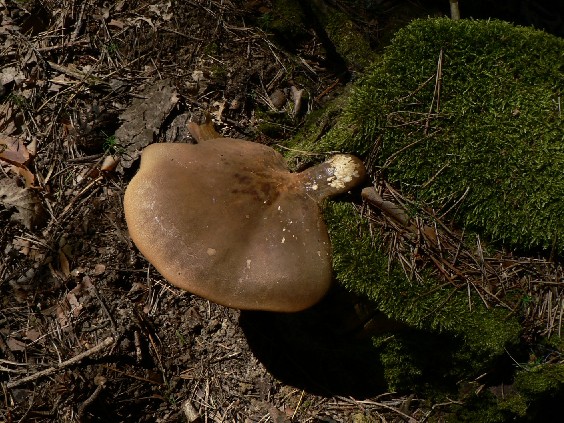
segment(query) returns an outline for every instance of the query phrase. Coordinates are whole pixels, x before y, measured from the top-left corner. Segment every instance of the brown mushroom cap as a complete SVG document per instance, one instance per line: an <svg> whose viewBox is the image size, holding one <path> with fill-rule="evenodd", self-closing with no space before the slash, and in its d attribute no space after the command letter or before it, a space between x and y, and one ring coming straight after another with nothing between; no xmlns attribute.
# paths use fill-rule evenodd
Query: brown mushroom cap
<svg viewBox="0 0 564 423"><path fill-rule="evenodd" d="M361 161L353 156L339 155L320 165L300 173L290 173L282 156L270 147L247 141L225 138L202 140L197 144L152 144L143 151L140 169L127 188L124 201L125 215L131 237L141 252L170 283L220 304L234 308L291 312L305 309L320 300L329 289L332 279L330 241L318 204L328 196L347 191L364 177L365 172Z"/></svg>

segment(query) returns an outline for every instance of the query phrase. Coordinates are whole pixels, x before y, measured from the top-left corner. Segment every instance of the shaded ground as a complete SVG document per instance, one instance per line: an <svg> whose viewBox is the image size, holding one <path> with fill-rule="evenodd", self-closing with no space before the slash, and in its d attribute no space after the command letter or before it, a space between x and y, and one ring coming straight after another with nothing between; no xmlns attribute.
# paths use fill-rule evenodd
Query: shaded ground
<svg viewBox="0 0 564 423"><path fill-rule="evenodd" d="M377 421L381 418L416 421L440 414L441 406L427 408L412 395L385 393L379 367L371 358L371 344L356 330L364 321L353 311L356 300L337 290L316 308L293 315L241 312L218 306L171 287L139 254L128 237L122 210L123 189L137 168L136 156L144 144L160 139L187 141L185 122L209 112L221 134L272 144L295 133L308 109L319 109L356 74L333 57L334 53L313 21L310 26L284 15L282 27L272 1L104 2L95 0L80 2L1 1L0 136L12 155L1 162L0 303L0 378L3 388L1 421L210 421L287 422ZM402 2L377 2L379 7L369 16L355 10L353 20L377 49L389 24L404 19ZM123 160L115 170L106 156L120 156ZM414 14L428 13L424 7L413 2ZM392 322L383 322L380 331L397 327ZM352 9L337 2L348 14Z"/></svg>

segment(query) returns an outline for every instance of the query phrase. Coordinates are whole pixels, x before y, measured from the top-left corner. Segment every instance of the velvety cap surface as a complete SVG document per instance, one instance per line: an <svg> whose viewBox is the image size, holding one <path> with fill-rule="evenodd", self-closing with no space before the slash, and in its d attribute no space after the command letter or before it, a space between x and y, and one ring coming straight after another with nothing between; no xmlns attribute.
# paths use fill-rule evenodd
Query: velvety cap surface
<svg viewBox="0 0 564 423"><path fill-rule="evenodd" d="M289 172L281 155L264 145L241 140L219 138L192 144L153 144L143 151L140 169L127 188L124 203L126 219L131 237L141 252L169 282L181 288L220 304L235 308L278 311L298 311L313 305L323 297L331 285L331 259L329 238L316 200L309 195L298 175Z"/></svg>

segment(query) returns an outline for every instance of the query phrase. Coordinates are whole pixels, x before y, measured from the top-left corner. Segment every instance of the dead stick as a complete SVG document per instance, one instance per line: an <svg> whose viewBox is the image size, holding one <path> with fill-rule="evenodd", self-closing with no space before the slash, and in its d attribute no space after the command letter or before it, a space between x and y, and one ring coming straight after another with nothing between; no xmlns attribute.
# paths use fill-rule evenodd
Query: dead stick
<svg viewBox="0 0 564 423"><path fill-rule="evenodd" d="M404 208L392 202L384 200L377 192L374 187L367 187L362 190L361 194L362 198L379 209L394 221L402 225L406 229L411 232L417 234L419 230L417 225L413 224L412 220L409 216ZM435 230L430 226L422 224L420 228L421 232L424 236L433 246L437 246L437 235Z"/></svg>
<svg viewBox="0 0 564 423"><path fill-rule="evenodd" d="M104 388L104 384L99 384L96 388L94 392L81 404L77 411L77 419L80 423L84 421L84 416L86 412L86 409L97 399L101 392Z"/></svg>
<svg viewBox="0 0 564 423"><path fill-rule="evenodd" d="M361 193L362 198L378 208L398 223L407 228L412 228L411 218L409 216L402 207L384 199L379 195L374 187L367 188L364 188Z"/></svg>
<svg viewBox="0 0 564 423"><path fill-rule="evenodd" d="M83 359L96 353L106 348L114 343L114 338L110 336L97 345L86 351L58 364L57 366L46 369L35 373L27 377L7 383L7 388L13 388L40 378L51 375L62 369L78 363Z"/></svg>

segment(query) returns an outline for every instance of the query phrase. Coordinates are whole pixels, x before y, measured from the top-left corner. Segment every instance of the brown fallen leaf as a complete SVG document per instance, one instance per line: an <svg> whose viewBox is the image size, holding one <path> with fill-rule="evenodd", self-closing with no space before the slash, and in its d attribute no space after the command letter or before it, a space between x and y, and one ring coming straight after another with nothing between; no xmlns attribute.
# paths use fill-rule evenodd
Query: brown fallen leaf
<svg viewBox="0 0 564 423"><path fill-rule="evenodd" d="M23 142L19 137L15 137L5 136L0 134L0 160L3 160L11 164L18 166L24 165L29 159L30 155L26 147Z"/></svg>
<svg viewBox="0 0 564 423"><path fill-rule="evenodd" d="M13 352L18 352L25 351L26 347L25 343L17 339L10 337L6 340L6 343L9 349Z"/></svg>
<svg viewBox="0 0 564 423"><path fill-rule="evenodd" d="M18 251L22 254L27 255L30 253L31 246L31 242L27 239L18 238L14 238L12 242L12 244L15 248Z"/></svg>
<svg viewBox="0 0 564 423"><path fill-rule="evenodd" d="M8 178L0 178L0 205L9 210L14 209L11 216L11 220L19 222L27 228L31 230L33 227L38 226L42 223L45 215L44 207L36 192L28 188L24 188L17 185L16 181Z"/></svg>
<svg viewBox="0 0 564 423"><path fill-rule="evenodd" d="M59 253L58 255L60 267L60 269L64 276L67 278L71 275L69 261L67 257L63 251L63 249L59 249Z"/></svg>
<svg viewBox="0 0 564 423"><path fill-rule="evenodd" d="M25 337L31 341L36 341L41 336L41 332L38 330L34 328L33 328L26 331L25 332Z"/></svg>
<svg viewBox="0 0 564 423"><path fill-rule="evenodd" d="M22 127L24 123L22 114L18 112L17 108L10 103L11 102L7 102L0 105L0 132L6 136L11 135L22 134Z"/></svg>
<svg viewBox="0 0 564 423"><path fill-rule="evenodd" d="M12 137L0 134L0 162L3 161L13 165L11 169L15 174L23 177L26 183L26 187L33 187L35 184L35 175L31 172L27 166L35 153L36 147L36 141L31 143L30 145L33 151L28 148L19 137Z"/></svg>
<svg viewBox="0 0 564 423"><path fill-rule="evenodd" d="M12 166L11 169L16 175L20 176L24 179L26 188L31 188L36 187L35 181L35 175L25 166Z"/></svg>

